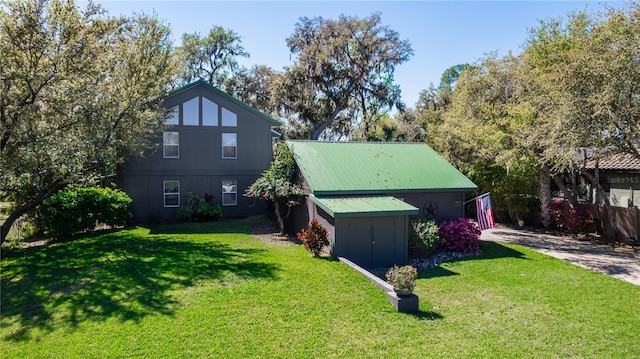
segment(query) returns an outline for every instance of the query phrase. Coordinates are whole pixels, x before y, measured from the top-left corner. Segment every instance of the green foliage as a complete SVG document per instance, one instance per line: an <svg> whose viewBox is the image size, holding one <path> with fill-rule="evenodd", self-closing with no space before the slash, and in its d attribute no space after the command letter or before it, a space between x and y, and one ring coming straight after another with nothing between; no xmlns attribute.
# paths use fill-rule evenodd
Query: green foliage
<svg viewBox="0 0 640 359"><path fill-rule="evenodd" d="M202 200L196 207L196 212L199 218L203 220L213 220L218 219L222 212L221 206L218 204L212 205Z"/></svg>
<svg viewBox="0 0 640 359"><path fill-rule="evenodd" d="M322 252L323 248L329 244L328 239L328 233L324 227L314 218L311 222L309 227L301 232L297 233L297 238L303 242L305 249L315 256L319 256Z"/></svg>
<svg viewBox="0 0 640 359"><path fill-rule="evenodd" d="M114 173L126 156L141 154L153 146L153 139L162 126L167 111L155 101L169 91L168 86L175 72L170 29L155 17L143 14L124 17L111 17L95 3L88 2L85 9L80 9L73 1L51 0L4 1L0 7L0 87L0 152L0 192L16 205L12 214L1 226L2 241L14 221L40 204L43 200L68 185L89 186Z"/></svg>
<svg viewBox="0 0 640 359"><path fill-rule="evenodd" d="M294 56L294 65L286 69L284 74L274 80L272 93L275 102L281 103L285 113L289 115L292 123L297 126L297 135L317 139L322 135L327 137L348 135L356 123L365 123L376 118L379 114L395 107L403 108L400 99L400 89L394 82L394 68L407 60L414 53L408 40L401 40L397 32L381 24L381 14L375 13L367 17L360 18L341 15L338 20L302 17L296 25L295 30L287 40L287 45Z"/></svg>
<svg viewBox="0 0 640 359"><path fill-rule="evenodd" d="M182 44L177 51L180 58L182 67L180 76L185 85L196 80L203 80L215 86L220 87L229 79L232 78L234 73L238 69L237 57L249 57L249 55L241 45L241 38L235 31L219 26L213 26L210 30L208 34L202 37L198 33L188 34L183 34L182 39Z"/></svg>
<svg viewBox="0 0 640 359"><path fill-rule="evenodd" d="M399 266L395 265L387 271L385 275L387 282L392 285L396 289L407 290L412 291L415 286L415 282L417 278L417 270L415 267L407 265L405 266Z"/></svg>
<svg viewBox="0 0 640 359"><path fill-rule="evenodd" d="M206 192L204 196L191 192L186 192L184 196L185 198L185 203L178 208L176 212L176 218L181 221L188 222L195 220L206 221L214 221L219 219L222 214L222 207L218 204L210 204L214 197Z"/></svg>
<svg viewBox="0 0 640 359"><path fill-rule="evenodd" d="M410 246L415 256L425 255L430 253L439 248L443 247L444 242L438 235L438 226L434 220L427 221L417 218L411 220L409 236Z"/></svg>
<svg viewBox="0 0 640 359"><path fill-rule="evenodd" d="M278 221L280 232L284 234L284 221L288 217L291 208L301 204L304 198L304 192L300 184L295 183L296 173L296 167L293 155L293 151L284 143L280 143L275 150L275 156L269 168L247 189L243 195L250 198L255 198L270 201L273 203ZM284 208L288 208L286 213L282 212Z"/></svg>
<svg viewBox="0 0 640 359"><path fill-rule="evenodd" d="M176 218L179 220L184 222L188 222L192 220L193 212L192 206L190 205L181 205L176 211Z"/></svg>
<svg viewBox="0 0 640 359"><path fill-rule="evenodd" d="M88 188L77 188L61 191L46 199L37 209L37 216L39 225L46 234L57 236L67 236L75 233L93 230L97 224L104 224L110 226L124 226L131 217L129 206L132 200L126 193L115 189L95 187Z"/></svg>

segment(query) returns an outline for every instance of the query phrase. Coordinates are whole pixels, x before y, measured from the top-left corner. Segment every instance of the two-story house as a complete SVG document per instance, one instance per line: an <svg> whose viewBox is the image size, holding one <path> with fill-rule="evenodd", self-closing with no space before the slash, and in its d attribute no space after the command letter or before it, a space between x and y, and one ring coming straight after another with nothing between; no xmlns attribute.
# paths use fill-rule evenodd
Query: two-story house
<svg viewBox="0 0 640 359"><path fill-rule="evenodd" d="M280 122L203 81L197 81L169 93L162 101L169 112L166 129L158 137L158 149L140 158L131 158L123 165L119 181L123 189L132 199L133 223L168 222L175 220L176 211L188 198L189 193L200 195L208 194L214 196L213 202L221 205L224 217L241 217L264 212L266 208L265 204L242 196L243 191L257 179L269 166L272 159L272 139L274 135L273 127L278 126Z"/></svg>

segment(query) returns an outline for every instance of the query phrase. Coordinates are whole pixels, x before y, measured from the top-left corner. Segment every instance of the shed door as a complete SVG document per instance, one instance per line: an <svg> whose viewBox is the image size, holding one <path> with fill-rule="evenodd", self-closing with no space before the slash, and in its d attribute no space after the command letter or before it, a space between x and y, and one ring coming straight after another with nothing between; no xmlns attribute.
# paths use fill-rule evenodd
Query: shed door
<svg viewBox="0 0 640 359"><path fill-rule="evenodd" d="M376 267L388 267L393 265L395 259L394 256L394 245L396 241L402 241L402 238L396 238L395 231L395 226L396 218L390 217L382 217L373 219L371 226L371 244L372 248L371 253L371 266Z"/></svg>

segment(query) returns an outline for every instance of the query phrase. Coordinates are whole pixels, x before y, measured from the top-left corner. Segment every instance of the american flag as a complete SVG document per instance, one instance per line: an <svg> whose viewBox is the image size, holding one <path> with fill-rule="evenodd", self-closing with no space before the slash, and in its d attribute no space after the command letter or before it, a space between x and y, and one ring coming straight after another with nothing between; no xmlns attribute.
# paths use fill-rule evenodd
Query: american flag
<svg viewBox="0 0 640 359"><path fill-rule="evenodd" d="M476 197L476 204L477 216L478 224L481 231L486 229L493 228L495 225L490 195L491 194L487 193L486 194Z"/></svg>

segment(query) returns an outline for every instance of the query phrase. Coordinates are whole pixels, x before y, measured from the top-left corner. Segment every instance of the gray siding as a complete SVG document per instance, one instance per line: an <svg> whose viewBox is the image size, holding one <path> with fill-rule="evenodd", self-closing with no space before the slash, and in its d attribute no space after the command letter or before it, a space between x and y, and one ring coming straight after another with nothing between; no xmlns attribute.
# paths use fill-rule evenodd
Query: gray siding
<svg viewBox="0 0 640 359"><path fill-rule="evenodd" d="M265 204L259 201L253 206L254 200L243 197L244 190L268 168L272 159L272 123L246 108L220 95L203 85L198 85L166 98L164 102L165 107L169 109L196 97L207 98L218 105L218 126L187 126L181 125L169 126L166 131L179 132L179 158L163 158L162 133L157 136L157 150L149 153L143 158L132 158L124 164L122 172L123 189L133 198L132 210L135 222L166 222L174 219L176 208L164 207L163 180L180 180L181 201L185 199L185 193L189 191L202 195L206 193L215 195L213 202L221 204L222 190L221 183L223 179L237 180L237 206L223 206L223 216L240 217L267 211ZM237 158L233 159L222 158L222 133L237 133ZM237 126L221 126L221 112L223 107L237 114ZM202 122L202 102L200 108L200 125ZM180 111L180 123L182 123L182 111Z"/></svg>
<svg viewBox="0 0 640 359"><path fill-rule="evenodd" d="M408 223L407 216L383 216L385 217L336 218L334 252L336 256L342 256L365 268L388 268L395 264L404 266L408 261Z"/></svg>
<svg viewBox="0 0 640 359"><path fill-rule="evenodd" d="M399 198L419 209L418 217L424 219L434 219L438 223L447 220L457 219L464 216L464 192L417 192L415 193L392 193L394 197ZM432 210L437 205L437 211ZM433 212L438 213L433 217Z"/></svg>

